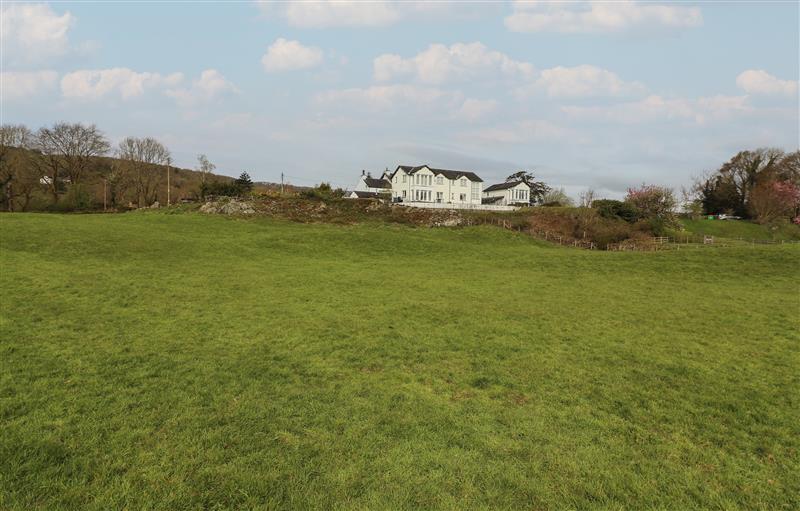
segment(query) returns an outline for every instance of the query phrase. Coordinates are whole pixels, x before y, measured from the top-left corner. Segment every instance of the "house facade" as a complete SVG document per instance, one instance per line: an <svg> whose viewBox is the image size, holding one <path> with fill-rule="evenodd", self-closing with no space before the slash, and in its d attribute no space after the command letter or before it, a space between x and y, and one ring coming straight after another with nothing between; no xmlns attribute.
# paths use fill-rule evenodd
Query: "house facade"
<svg viewBox="0 0 800 511"><path fill-rule="evenodd" d="M515 206L528 205L530 202L530 188L528 184L523 181L509 181L511 182L500 183L489 186L483 192L482 204L488 204L510 206Z"/></svg>
<svg viewBox="0 0 800 511"><path fill-rule="evenodd" d="M432 168L426 165L418 166L408 166L400 165L393 171L384 172L382 179L390 182L392 202L419 203L431 203L461 205L481 205L481 192L483 180L473 172Z"/></svg>

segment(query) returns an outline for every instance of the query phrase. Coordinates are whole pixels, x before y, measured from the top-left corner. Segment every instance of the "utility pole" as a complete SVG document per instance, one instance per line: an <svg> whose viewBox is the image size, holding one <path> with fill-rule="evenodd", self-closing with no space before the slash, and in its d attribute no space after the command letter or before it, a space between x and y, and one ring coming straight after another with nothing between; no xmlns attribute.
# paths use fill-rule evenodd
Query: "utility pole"
<svg viewBox="0 0 800 511"><path fill-rule="evenodd" d="M171 206L170 205L170 174L171 158L167 158L167 207Z"/></svg>
<svg viewBox="0 0 800 511"><path fill-rule="evenodd" d="M282 171L281 176L281 195L285 194L284 193L284 174Z"/></svg>
<svg viewBox="0 0 800 511"><path fill-rule="evenodd" d="M104 185L103 190L103 203L104 207L103 210L105 213L107 210L107 178L104 178L103 181Z"/></svg>

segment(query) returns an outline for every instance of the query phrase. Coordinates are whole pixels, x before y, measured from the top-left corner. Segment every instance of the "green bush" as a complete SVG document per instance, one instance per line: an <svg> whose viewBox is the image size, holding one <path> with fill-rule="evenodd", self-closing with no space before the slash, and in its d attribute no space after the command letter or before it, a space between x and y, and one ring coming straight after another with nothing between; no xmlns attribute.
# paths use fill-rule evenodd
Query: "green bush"
<svg viewBox="0 0 800 511"><path fill-rule="evenodd" d="M635 222L640 218L640 214L636 207L627 202L607 199L599 199L592 202L592 208L597 210L600 216L604 218L615 219L621 219L631 223Z"/></svg>

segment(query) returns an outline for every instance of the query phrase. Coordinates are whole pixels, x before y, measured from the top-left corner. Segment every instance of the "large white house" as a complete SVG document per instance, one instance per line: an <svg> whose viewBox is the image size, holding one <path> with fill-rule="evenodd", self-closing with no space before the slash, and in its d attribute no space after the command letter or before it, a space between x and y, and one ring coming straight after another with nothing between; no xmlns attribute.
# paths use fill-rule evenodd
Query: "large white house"
<svg viewBox="0 0 800 511"><path fill-rule="evenodd" d="M384 172L382 179L390 182L392 200L396 202L413 203L434 203L460 205L481 205L481 199L482 179L473 172L431 168L427 165L417 166L410 166L400 165L393 171Z"/></svg>
<svg viewBox="0 0 800 511"><path fill-rule="evenodd" d="M510 206L523 205L528 205L530 201L530 188L528 184L523 181L519 180L495 184L488 187L483 191L483 204L506 205Z"/></svg>

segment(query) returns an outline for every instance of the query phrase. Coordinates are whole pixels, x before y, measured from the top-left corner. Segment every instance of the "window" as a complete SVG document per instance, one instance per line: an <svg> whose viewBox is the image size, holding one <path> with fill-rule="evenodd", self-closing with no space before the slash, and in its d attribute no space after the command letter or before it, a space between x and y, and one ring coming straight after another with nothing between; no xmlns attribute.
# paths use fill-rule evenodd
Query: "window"
<svg viewBox="0 0 800 511"><path fill-rule="evenodd" d="M406 183L406 176L404 173L402 176L402 183Z"/></svg>
<svg viewBox="0 0 800 511"><path fill-rule="evenodd" d="M475 182L472 183L471 198L473 201L481 199L480 198L480 187L479 183Z"/></svg>
<svg viewBox="0 0 800 511"><path fill-rule="evenodd" d="M462 187L466 187L467 185L467 179L463 178L461 180L461 185Z"/></svg>
<svg viewBox="0 0 800 511"><path fill-rule="evenodd" d="M430 190L414 190L414 200L422 202L430 202L432 196Z"/></svg>
<svg viewBox="0 0 800 511"><path fill-rule="evenodd" d="M436 192L436 202L441 203L443 200L443 192Z"/></svg>
<svg viewBox="0 0 800 511"><path fill-rule="evenodd" d="M402 197L405 199L407 195L406 190L403 190L402 193Z"/></svg>
<svg viewBox="0 0 800 511"><path fill-rule="evenodd" d="M466 202L466 194L462 193L461 195L460 193L460 201L462 202Z"/></svg>
<svg viewBox="0 0 800 511"><path fill-rule="evenodd" d="M444 178L441 176L437 176L436 180L436 184L439 185L443 185Z"/></svg>

